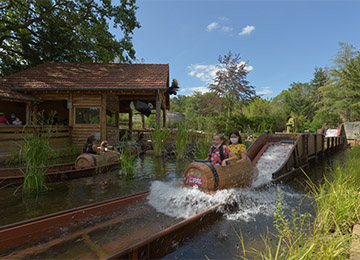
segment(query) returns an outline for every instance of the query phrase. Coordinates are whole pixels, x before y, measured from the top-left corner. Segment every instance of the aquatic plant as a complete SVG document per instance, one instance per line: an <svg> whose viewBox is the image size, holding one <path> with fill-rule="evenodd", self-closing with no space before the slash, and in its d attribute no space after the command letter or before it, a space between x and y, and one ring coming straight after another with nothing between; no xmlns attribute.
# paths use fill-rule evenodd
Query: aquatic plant
<svg viewBox="0 0 360 260"><path fill-rule="evenodd" d="M175 154L177 159L181 160L185 158L186 157L187 147L187 143L189 139L191 139L190 133L189 130L185 124L179 122L178 124L177 133L175 144Z"/></svg>
<svg viewBox="0 0 360 260"><path fill-rule="evenodd" d="M161 156L163 147L168 138L169 138L170 134L169 130L166 128L161 129L161 128L156 126L154 131L153 131L151 135L152 139L152 143L154 151L154 155L157 156Z"/></svg>
<svg viewBox="0 0 360 260"><path fill-rule="evenodd" d="M132 154L132 153L125 149L120 153L119 152L120 160L120 171L122 176L128 179L134 177L137 169L136 160L136 155Z"/></svg>
<svg viewBox="0 0 360 260"><path fill-rule="evenodd" d="M308 214L299 214L293 211L291 216L286 216L282 204L283 198L280 191L277 208L274 214L274 225L279 234L275 238L278 243L274 246L271 241L269 235L264 238L265 251L261 252L253 250L244 253L238 257L242 259L247 259L246 253L254 255L261 259L348 259L351 239L357 239L351 237L352 226L359 220L360 205L358 201L359 195L360 177L358 173L360 166L360 146L354 146L348 155L348 160L342 165L338 165L331 173L330 177L325 177L323 183L319 185L314 184L309 177L307 182L309 193L308 195L312 197L315 203L315 218Z"/></svg>
<svg viewBox="0 0 360 260"><path fill-rule="evenodd" d="M209 152L209 149L211 145L211 143L208 139L208 138L205 137L201 139L195 144L195 150L194 155L196 159L205 159L207 156Z"/></svg>
<svg viewBox="0 0 360 260"><path fill-rule="evenodd" d="M45 182L45 174L47 170L47 166L49 165L49 155L51 154L52 150L50 146L49 138L51 137L51 131L49 127L46 131L46 134L39 133L39 129L35 128L33 136L27 137L23 136L24 144L19 153L19 158L24 158L24 162L26 166L24 173L24 181L22 185L22 189L24 193L38 193L43 191L47 189ZM38 128L42 128L41 126Z"/></svg>

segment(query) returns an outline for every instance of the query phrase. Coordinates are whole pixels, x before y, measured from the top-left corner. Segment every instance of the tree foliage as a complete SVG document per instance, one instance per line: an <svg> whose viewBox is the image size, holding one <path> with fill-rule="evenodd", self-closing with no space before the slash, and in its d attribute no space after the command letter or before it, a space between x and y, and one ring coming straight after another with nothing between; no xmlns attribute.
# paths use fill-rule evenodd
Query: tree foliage
<svg viewBox="0 0 360 260"><path fill-rule="evenodd" d="M320 91L323 98L319 103L321 107L320 110L324 115L331 116L337 115L343 122L350 121L360 120L360 53L356 51L354 46L340 42L340 49L333 60L334 65L329 72L329 79L328 83L320 88ZM338 118L336 121L340 121Z"/></svg>
<svg viewBox="0 0 360 260"><path fill-rule="evenodd" d="M1 64L0 73L3 76L49 61L107 62L117 61L122 62L131 62L135 57L135 51L131 42L134 29L140 27L135 15L137 7L134 0L119 0L119 5L113 5L111 0L3 0L0 6L0 60ZM120 28L123 34L121 39L116 39L115 35L109 33L109 25L110 21L115 28Z"/></svg>
<svg viewBox="0 0 360 260"><path fill-rule="evenodd" d="M351 45L340 42L340 48L333 61L333 66L329 68L323 68L315 67L312 79L308 82L292 82L288 89L283 91L273 99L251 98L254 93L236 96L242 91L236 87L248 83L245 78L247 71L238 71L244 81L239 80L239 85L230 85L230 76L236 74L231 72L239 69L237 65L239 56L232 57L231 53L227 54L222 62L232 64L232 70L219 70L217 81L212 85L213 93L196 93L191 96L179 96L171 99L171 106L173 111L181 112L186 115L186 120L191 128L212 132L227 132L231 129L238 129L243 132L255 132L260 133L266 129L273 132L285 130L286 118L290 115L297 116L298 131L309 130L313 133L325 123L330 127L338 127L341 122L360 120L360 53ZM229 103L231 111L229 115ZM243 102L244 98L247 102Z"/></svg>
<svg viewBox="0 0 360 260"><path fill-rule="evenodd" d="M228 53L223 56L219 56L216 75L213 83L210 84L210 90L217 94L225 99L225 107L227 112L226 125L227 130L229 130L230 124L230 119L232 115L232 111L236 101L246 101L252 99L256 97L256 93L254 87L250 85L249 81L245 80L249 72L246 68L248 62L241 62L240 54L232 54L230 50Z"/></svg>

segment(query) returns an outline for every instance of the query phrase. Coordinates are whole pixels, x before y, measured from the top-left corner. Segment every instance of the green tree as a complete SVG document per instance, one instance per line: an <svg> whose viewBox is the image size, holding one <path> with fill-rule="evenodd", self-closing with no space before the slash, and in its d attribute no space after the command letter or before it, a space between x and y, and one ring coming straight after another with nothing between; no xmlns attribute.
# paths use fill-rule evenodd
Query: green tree
<svg viewBox="0 0 360 260"><path fill-rule="evenodd" d="M360 120L360 63L360 53L356 51L354 46L340 42L340 48L334 59L333 58L334 65L329 72L329 79L326 85L319 88L320 92L322 96L322 100L319 102L321 114L330 120L330 126L338 123L340 118L342 122L349 121Z"/></svg>
<svg viewBox="0 0 360 260"><path fill-rule="evenodd" d="M252 129L249 131L256 132L261 132L266 129L274 132L277 131L282 131L285 127L286 119L287 115L285 114L281 104L277 103L276 101L259 98L249 101L249 103L243 109L243 114L250 122L249 127L250 125Z"/></svg>
<svg viewBox="0 0 360 260"><path fill-rule="evenodd" d="M241 101L248 100L252 99L256 97L255 90L246 79L249 72L250 71L246 70L247 62L241 62L240 54L232 54L230 50L228 53L223 56L219 56L216 75L214 82L210 84L210 90L214 92L225 99L226 123L226 131L229 131L229 129L233 108L236 102L237 101Z"/></svg>
<svg viewBox="0 0 360 260"><path fill-rule="evenodd" d="M134 29L140 27L135 16L137 7L134 0L120 0L119 5L112 5L111 0L22 0L3 0L0 6L0 75L4 76L49 61L107 62L117 61L122 62L130 62L135 59L135 51L131 40ZM114 35L109 32L109 20L115 28L119 27L123 34L120 40L116 39Z"/></svg>

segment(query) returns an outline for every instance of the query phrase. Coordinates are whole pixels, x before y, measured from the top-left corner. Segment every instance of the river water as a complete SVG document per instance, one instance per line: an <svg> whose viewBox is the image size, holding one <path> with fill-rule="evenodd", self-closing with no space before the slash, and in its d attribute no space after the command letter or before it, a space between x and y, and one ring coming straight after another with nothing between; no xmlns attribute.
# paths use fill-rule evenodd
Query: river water
<svg viewBox="0 0 360 260"><path fill-rule="evenodd" d="M273 225L273 213L276 208L279 188L282 192L285 211L288 215L293 210L301 213L308 212L313 213L313 207L311 199L306 198L303 184L305 179L301 176L285 184L271 185L261 190L245 189L236 189L220 191L210 196L196 189L185 189L179 186L182 181L182 173L191 160L179 161L172 159L164 159L148 156L138 159L138 177L131 180L125 180L121 178L118 171L111 172L91 177L83 178L61 183L49 185L49 190L36 196L23 198L21 192L14 193L14 189L0 189L0 226L88 204L145 191L150 189L151 193L147 203L159 217L172 223L194 215L216 204L232 199L237 201L239 208L232 212L227 212L222 219L198 233L195 237L190 239L182 246L166 257L168 259L203 259L207 257L211 259L232 259L242 252L239 240L235 231L243 233L245 248L264 249L261 237L270 232L274 232ZM345 152L341 152L310 167L307 171L308 175L315 181L320 180L325 172L331 168L334 162L343 160ZM60 258L64 248L42 257L52 257L56 255ZM74 254L68 256L72 258L76 256L76 249ZM113 232L119 232L122 230L115 228ZM104 238L99 237L100 244ZM43 258L39 256L34 258Z"/></svg>

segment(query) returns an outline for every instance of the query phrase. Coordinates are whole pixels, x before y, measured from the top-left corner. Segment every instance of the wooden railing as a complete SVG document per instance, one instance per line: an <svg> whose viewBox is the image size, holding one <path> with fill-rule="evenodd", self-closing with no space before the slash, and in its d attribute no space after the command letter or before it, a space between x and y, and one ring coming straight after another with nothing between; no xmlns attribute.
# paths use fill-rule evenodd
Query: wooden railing
<svg viewBox="0 0 360 260"><path fill-rule="evenodd" d="M71 135L71 130L69 126L0 126L0 152L9 152L13 150L18 150L20 146L24 143L24 138L29 138L35 135L49 136L51 146L56 147L70 145Z"/></svg>

